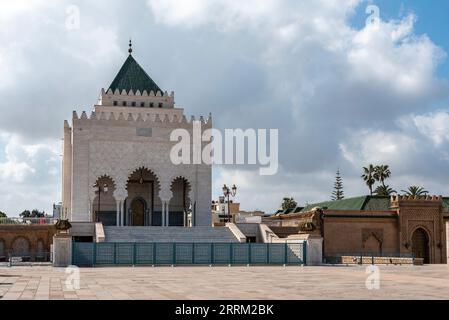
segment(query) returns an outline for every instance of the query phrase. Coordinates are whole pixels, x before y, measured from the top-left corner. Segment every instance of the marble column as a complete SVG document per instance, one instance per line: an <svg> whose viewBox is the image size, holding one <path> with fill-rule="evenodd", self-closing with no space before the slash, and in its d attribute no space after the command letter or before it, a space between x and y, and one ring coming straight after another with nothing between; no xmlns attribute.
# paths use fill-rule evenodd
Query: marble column
<svg viewBox="0 0 449 320"><path fill-rule="evenodd" d="M196 202L194 202L192 206L192 211L191 215L192 227L195 227L196 221Z"/></svg>
<svg viewBox="0 0 449 320"><path fill-rule="evenodd" d="M120 217L120 226L124 226L124 200L120 200L120 207L119 211Z"/></svg>
<svg viewBox="0 0 449 320"><path fill-rule="evenodd" d="M169 215L169 201L167 201L165 205L166 205L166 211L165 209L166 217L166 226L170 226Z"/></svg>
<svg viewBox="0 0 449 320"><path fill-rule="evenodd" d="M184 208L183 213L183 226L186 227L186 223L187 219L186 214L187 216L187 212Z"/></svg>
<svg viewBox="0 0 449 320"><path fill-rule="evenodd" d="M121 202L120 200L116 200L116 226L120 226L120 206Z"/></svg>
<svg viewBox="0 0 449 320"><path fill-rule="evenodd" d="M163 216L161 216L162 220L162 226L165 226L165 201L162 201L162 211L161 215Z"/></svg>

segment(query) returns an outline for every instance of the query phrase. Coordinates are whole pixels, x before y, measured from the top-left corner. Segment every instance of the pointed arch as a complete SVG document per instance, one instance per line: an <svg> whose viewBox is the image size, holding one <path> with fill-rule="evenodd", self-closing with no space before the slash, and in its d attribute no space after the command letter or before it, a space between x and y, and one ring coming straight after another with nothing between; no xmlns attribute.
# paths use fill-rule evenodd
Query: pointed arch
<svg viewBox="0 0 449 320"><path fill-rule="evenodd" d="M425 264L429 264L431 259L430 255L430 251L431 239L430 234L425 227L419 226L414 229L414 230L411 234L411 249L415 258L422 258Z"/></svg>
<svg viewBox="0 0 449 320"><path fill-rule="evenodd" d="M136 166L128 176L126 183L127 197L124 202L125 221L125 225L142 225L146 226L151 225L161 225L162 205L159 196L161 185L160 179L157 173L153 170L146 166Z"/></svg>
<svg viewBox="0 0 449 320"><path fill-rule="evenodd" d="M115 199L116 184L115 180L108 174L103 174L96 178L95 182L90 186L91 194L90 198L91 200L91 204L92 220L96 222L101 222L105 225L116 225L116 197Z"/></svg>
<svg viewBox="0 0 449 320"><path fill-rule="evenodd" d="M190 198L192 189L191 184L188 179L184 176L180 175L173 178L170 183L170 190L172 194L172 198L170 201L169 224L173 226L186 226L190 225L189 221L189 217L191 217L191 204L192 202Z"/></svg>

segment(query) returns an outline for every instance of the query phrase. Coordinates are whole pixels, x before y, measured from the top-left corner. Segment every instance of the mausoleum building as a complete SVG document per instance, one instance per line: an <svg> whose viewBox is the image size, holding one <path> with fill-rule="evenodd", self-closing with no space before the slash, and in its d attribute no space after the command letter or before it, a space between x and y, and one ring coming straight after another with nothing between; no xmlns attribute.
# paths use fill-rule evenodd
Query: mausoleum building
<svg viewBox="0 0 449 320"><path fill-rule="evenodd" d="M211 166L206 164L173 164L170 158L170 151L177 142L170 141L170 135L174 129L184 128L192 135L193 122L199 123L202 131L212 127L211 118L187 119L182 108L176 106L174 92L169 93L158 86L133 57L130 44L129 55L115 78L107 89L102 89L99 97L91 112L73 113L72 122L65 121L64 128L62 199L62 214L72 222L99 222L107 226L211 226L210 206L211 200Z"/></svg>

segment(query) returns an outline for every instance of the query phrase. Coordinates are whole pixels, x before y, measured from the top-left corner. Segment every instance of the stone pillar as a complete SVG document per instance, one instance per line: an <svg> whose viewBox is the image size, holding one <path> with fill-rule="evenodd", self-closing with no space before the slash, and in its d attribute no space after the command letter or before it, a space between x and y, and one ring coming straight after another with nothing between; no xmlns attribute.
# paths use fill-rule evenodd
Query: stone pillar
<svg viewBox="0 0 449 320"><path fill-rule="evenodd" d="M173 195L171 190L171 186L170 179L161 179L160 184L159 198L160 198L162 206L162 226L168 226L168 219L167 215L168 211L168 202L169 202Z"/></svg>
<svg viewBox="0 0 449 320"><path fill-rule="evenodd" d="M121 201L117 200L116 201L116 226L120 226L120 207Z"/></svg>
<svg viewBox="0 0 449 320"><path fill-rule="evenodd" d="M314 238L309 238L307 239L306 252L306 262L308 266L321 265L323 262L323 238L318 238L312 237Z"/></svg>
<svg viewBox="0 0 449 320"><path fill-rule="evenodd" d="M196 202L194 202L192 206L191 218L192 224L191 222L193 228L194 227L196 226Z"/></svg>
<svg viewBox="0 0 449 320"><path fill-rule="evenodd" d="M186 224L187 218L186 214L187 214L186 210L184 210L183 215L183 226L186 227L187 225Z"/></svg>
<svg viewBox="0 0 449 320"><path fill-rule="evenodd" d="M162 220L162 226L165 226L165 201L162 201L162 214L161 212L162 218L161 216Z"/></svg>
<svg viewBox="0 0 449 320"><path fill-rule="evenodd" d="M120 202L120 225L123 226L124 226L124 211L123 213L124 202L122 199Z"/></svg>
<svg viewBox="0 0 449 320"><path fill-rule="evenodd" d="M165 204L166 208L165 212L166 216L166 226L170 226L169 221L170 220L169 217L169 202L168 200Z"/></svg>
<svg viewBox="0 0 449 320"><path fill-rule="evenodd" d="M66 234L56 234L53 238L53 267L66 267L72 264L72 239L70 235Z"/></svg>

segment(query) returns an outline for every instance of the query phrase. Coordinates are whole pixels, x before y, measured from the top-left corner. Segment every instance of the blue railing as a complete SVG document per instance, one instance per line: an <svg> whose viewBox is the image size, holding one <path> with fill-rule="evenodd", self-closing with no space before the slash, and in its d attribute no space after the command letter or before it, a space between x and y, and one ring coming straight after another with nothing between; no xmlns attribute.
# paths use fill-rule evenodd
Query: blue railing
<svg viewBox="0 0 449 320"><path fill-rule="evenodd" d="M274 244L256 243L107 243L91 243L73 242L72 255L72 265L91 267L96 266L131 265L306 265L306 242L296 243L278 243Z"/></svg>

